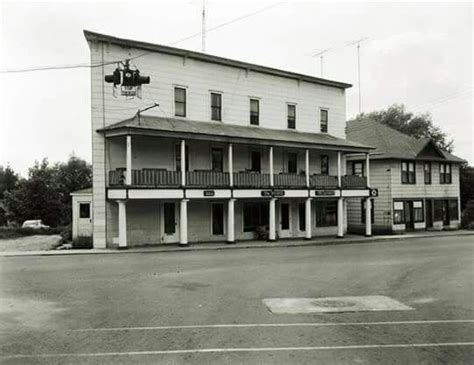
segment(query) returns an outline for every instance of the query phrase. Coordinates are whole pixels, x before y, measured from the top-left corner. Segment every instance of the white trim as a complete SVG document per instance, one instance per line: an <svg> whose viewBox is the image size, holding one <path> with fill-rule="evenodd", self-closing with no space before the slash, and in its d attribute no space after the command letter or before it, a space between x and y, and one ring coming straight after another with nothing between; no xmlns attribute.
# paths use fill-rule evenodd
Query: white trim
<svg viewBox="0 0 474 365"><path fill-rule="evenodd" d="M187 86L177 84L173 84L172 87L172 108L173 110L172 117L184 120L188 118L188 91L189 87ZM175 90L176 88L185 89L185 98L186 102L185 103L185 116L180 116L176 115L176 110L175 106L176 102L175 97Z"/></svg>

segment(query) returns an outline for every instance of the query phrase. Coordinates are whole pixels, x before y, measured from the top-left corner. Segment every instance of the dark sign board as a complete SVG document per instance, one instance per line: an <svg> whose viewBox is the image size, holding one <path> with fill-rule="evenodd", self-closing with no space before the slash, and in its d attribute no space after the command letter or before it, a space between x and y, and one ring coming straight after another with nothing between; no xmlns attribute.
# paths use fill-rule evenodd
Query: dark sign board
<svg viewBox="0 0 474 365"><path fill-rule="evenodd" d="M211 197L215 196L215 191L213 190L205 190L203 193L204 196L207 197Z"/></svg>
<svg viewBox="0 0 474 365"><path fill-rule="evenodd" d="M283 190L273 190L275 191L267 190L262 190L261 192L261 196L264 197L280 197L285 196L285 191Z"/></svg>
<svg viewBox="0 0 474 365"><path fill-rule="evenodd" d="M335 191L333 190L315 190L315 195L320 196L331 196L335 195Z"/></svg>

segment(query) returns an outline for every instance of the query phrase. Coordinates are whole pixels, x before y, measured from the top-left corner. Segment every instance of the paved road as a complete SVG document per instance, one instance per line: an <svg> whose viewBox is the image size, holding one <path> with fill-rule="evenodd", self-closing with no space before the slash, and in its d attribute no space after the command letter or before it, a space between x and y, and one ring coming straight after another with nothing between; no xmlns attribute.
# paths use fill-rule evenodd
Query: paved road
<svg viewBox="0 0 474 365"><path fill-rule="evenodd" d="M247 363L290 364L295 363L362 364L458 364L474 362L474 244L471 237L445 237L395 242L310 247L165 253L0 258L1 281L0 342L1 362L18 364L41 363L53 364L76 363L98 364L161 363ZM384 295L410 306L415 310L327 314L272 314L261 302L265 298L364 296Z"/></svg>

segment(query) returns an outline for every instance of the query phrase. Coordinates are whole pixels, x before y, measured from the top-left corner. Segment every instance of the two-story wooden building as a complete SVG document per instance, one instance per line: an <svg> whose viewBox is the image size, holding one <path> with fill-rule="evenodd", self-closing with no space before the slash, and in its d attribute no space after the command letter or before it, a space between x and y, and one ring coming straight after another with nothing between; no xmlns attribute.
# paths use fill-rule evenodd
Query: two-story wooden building
<svg viewBox="0 0 474 365"><path fill-rule="evenodd" d="M370 165L370 181L378 190L379 196L373 200L371 216L374 232L387 233L397 233L416 230L429 230L454 229L460 226L460 191L459 168L463 160L445 151L439 149L434 142L427 138L416 139L371 119L361 121L352 121L347 123L347 138L362 143L369 143L377 148L371 152ZM350 232L362 233L365 229L366 213L364 200L355 201L348 201L348 223ZM363 156L351 155L347 161L348 173L358 176L367 176L366 165Z"/></svg>
<svg viewBox="0 0 474 365"><path fill-rule="evenodd" d="M345 173L346 158L352 154L363 155L368 162L371 147L345 139L345 91L349 84L247 63L187 50L123 39L85 31L91 54L91 84L93 171L93 204L92 215L94 248L151 244L246 240L256 238L256 230L267 230L269 240L287 237L311 237L332 234L342 237L346 229L345 208L347 199L369 199L369 183L365 177ZM151 76L151 83L143 86L142 99L125 97L113 92L111 84L104 82L105 75L113 74L118 62L127 61L143 75ZM160 106L137 115L137 110L156 104Z"/></svg>

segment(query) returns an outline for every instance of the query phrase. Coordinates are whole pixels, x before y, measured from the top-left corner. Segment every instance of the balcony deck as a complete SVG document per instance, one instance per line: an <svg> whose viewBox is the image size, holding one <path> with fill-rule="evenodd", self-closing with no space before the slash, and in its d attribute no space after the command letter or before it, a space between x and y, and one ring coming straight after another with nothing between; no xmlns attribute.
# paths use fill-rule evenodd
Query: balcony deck
<svg viewBox="0 0 474 365"><path fill-rule="evenodd" d="M140 170L132 170L132 186L146 188L181 187L181 173L176 171L169 171L161 169L142 169ZM186 186L193 188L223 188L230 187L230 174L227 172L219 172L203 170L186 172ZM254 172L237 172L233 174L233 188L259 189L270 188L270 174ZM280 173L274 175L274 187L281 189L306 189L306 176L303 174L294 174ZM336 176L314 174L310 176L310 189L338 189L338 183ZM355 175L342 176L342 189L364 189L367 187L366 182L366 178ZM125 169L117 169L109 171L109 186L114 187L125 186Z"/></svg>

